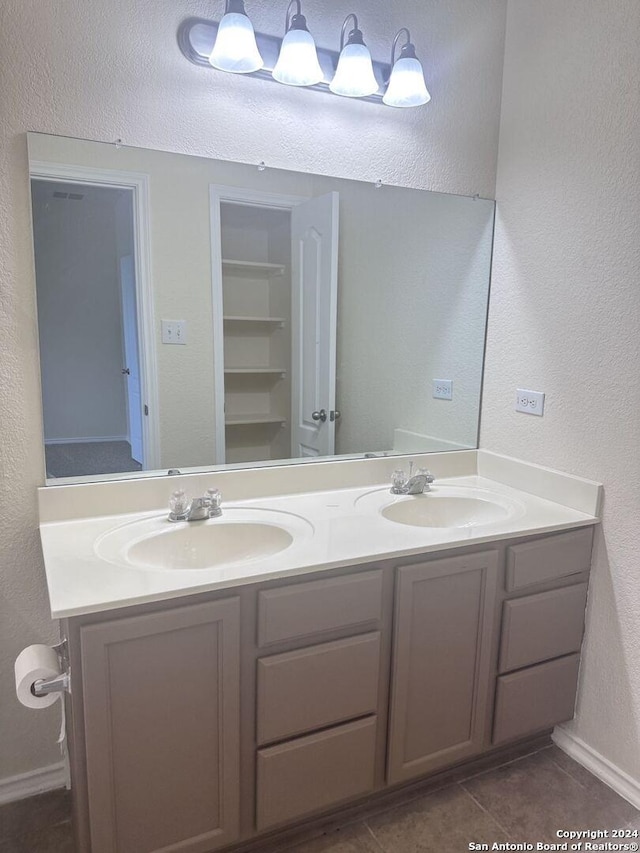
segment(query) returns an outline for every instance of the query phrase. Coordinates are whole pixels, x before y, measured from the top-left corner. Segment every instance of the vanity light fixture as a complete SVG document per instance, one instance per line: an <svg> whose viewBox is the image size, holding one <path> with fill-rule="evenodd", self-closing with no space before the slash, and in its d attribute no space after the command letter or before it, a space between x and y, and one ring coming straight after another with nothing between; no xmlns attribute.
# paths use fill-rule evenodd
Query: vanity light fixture
<svg viewBox="0 0 640 853"><path fill-rule="evenodd" d="M201 18L187 18L179 26L177 35L178 45L188 61L198 66L248 75L260 79L314 91L398 107L416 107L427 103L431 99L425 83L423 69L418 59L407 28L400 29L393 40L390 63L373 59L365 43L355 14L349 14L343 22L338 49L317 46L307 27L300 0L287 0L284 36L255 31L245 11L244 0L225 0L225 14L220 22Z"/></svg>
<svg viewBox="0 0 640 853"><path fill-rule="evenodd" d="M229 72L246 74L259 70L264 64L263 59L257 46L254 28L246 13L243 0L226 0L225 13L219 25L215 43L209 59L210 64L217 69Z"/></svg>
<svg viewBox="0 0 640 853"><path fill-rule="evenodd" d="M285 33L280 50L278 60L272 74L273 78L283 84L294 86L312 86L318 84L324 77L318 58L315 42L307 27L306 20L302 14L300 0L291 0L287 9L285 25ZM296 8L296 13L291 17L292 6Z"/></svg>
<svg viewBox="0 0 640 853"><path fill-rule="evenodd" d="M371 55L364 41L362 32L358 27L358 20L356 15L352 13L346 17L341 30L340 53L337 69L329 88L335 94L347 97L365 97L373 94L378 91L379 85L374 74ZM347 27L350 20L354 23L345 45L345 39Z"/></svg>
<svg viewBox="0 0 640 853"><path fill-rule="evenodd" d="M415 47L411 42L410 31L406 28L401 28L396 35L393 42L391 57L391 73L386 92L383 97L383 101L386 105L404 108L419 106L429 102L430 96L425 83L423 68L416 56ZM406 38L406 43L401 47L400 55L397 60L395 56L398 43L403 34Z"/></svg>

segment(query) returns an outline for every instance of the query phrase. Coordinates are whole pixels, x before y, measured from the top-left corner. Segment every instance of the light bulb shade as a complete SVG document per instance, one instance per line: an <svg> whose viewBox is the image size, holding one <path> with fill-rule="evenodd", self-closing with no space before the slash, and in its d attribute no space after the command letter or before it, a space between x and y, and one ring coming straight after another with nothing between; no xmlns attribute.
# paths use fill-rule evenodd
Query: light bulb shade
<svg viewBox="0 0 640 853"><path fill-rule="evenodd" d="M250 20L246 15L235 12L231 12L224 15L219 25L217 36L209 61L212 66L220 70L235 73L250 73L258 70L263 67L264 62L256 43L255 33Z"/></svg>
<svg viewBox="0 0 640 853"><path fill-rule="evenodd" d="M365 97L373 94L379 90L379 84L374 75L371 55L366 45L359 43L348 43L342 50L339 59L336 73L328 88L335 94L350 97Z"/></svg>
<svg viewBox="0 0 640 853"><path fill-rule="evenodd" d="M419 60L414 57L401 57L394 64L387 89L383 97L383 101L386 105L403 108L419 106L429 102L430 96L425 83L423 69Z"/></svg>
<svg viewBox="0 0 640 853"><path fill-rule="evenodd" d="M318 60L315 42L309 31L305 29L291 29L286 34L282 43L278 60L272 74L273 78L281 83L294 86L311 86L320 82L324 76Z"/></svg>

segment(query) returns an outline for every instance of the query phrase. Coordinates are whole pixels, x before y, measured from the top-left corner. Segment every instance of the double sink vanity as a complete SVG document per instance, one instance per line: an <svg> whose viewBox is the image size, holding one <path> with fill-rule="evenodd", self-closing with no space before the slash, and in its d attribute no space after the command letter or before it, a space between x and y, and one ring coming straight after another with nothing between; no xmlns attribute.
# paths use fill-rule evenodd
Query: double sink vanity
<svg viewBox="0 0 640 853"><path fill-rule="evenodd" d="M436 479L425 494L394 495L389 487L397 459L380 458L71 485L40 489L41 534L53 617L62 621L73 688L67 704L76 830L80 853L218 850L266 837L344 806L544 733L573 716L594 528L599 519L600 485L481 450L411 457L417 465L428 465ZM205 520L169 522L167 503L176 487L195 497L214 485L222 491L222 515Z"/></svg>

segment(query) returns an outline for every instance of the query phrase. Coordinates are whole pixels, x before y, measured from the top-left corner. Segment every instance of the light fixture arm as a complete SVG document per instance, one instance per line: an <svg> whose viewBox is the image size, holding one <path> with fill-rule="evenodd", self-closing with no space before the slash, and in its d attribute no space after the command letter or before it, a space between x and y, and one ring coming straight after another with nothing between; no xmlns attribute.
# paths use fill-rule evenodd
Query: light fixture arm
<svg viewBox="0 0 640 853"><path fill-rule="evenodd" d="M364 43L362 39L362 34L358 26L358 21L357 17L354 13L350 13L345 19L342 26L340 44L340 50L341 52L345 45L345 39L347 31L348 22L352 19L353 21L353 27L349 34L349 41L351 42L353 36L355 43Z"/></svg>
<svg viewBox="0 0 640 853"><path fill-rule="evenodd" d="M403 51L406 46L411 44L411 39L409 29L403 26L396 34L394 38L391 53L391 58L390 65L392 70L396 60L395 53L399 40L405 33L406 39L403 49Z"/></svg>
<svg viewBox="0 0 640 853"><path fill-rule="evenodd" d="M246 10L244 4L244 0L226 0L225 5L225 14L233 13L237 14L241 14L246 16Z"/></svg>
<svg viewBox="0 0 640 853"><path fill-rule="evenodd" d="M291 0L287 9L285 23L285 33L289 31L292 27L296 28L296 18L301 18L302 16L300 0ZM296 11L292 17L291 10L295 5ZM304 29L304 24L303 27L299 27Z"/></svg>

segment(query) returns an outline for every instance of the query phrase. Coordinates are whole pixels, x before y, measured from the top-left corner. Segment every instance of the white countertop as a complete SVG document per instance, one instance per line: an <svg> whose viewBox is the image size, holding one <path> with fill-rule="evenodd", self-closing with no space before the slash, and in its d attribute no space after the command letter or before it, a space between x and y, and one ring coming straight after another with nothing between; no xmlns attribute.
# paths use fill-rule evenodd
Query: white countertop
<svg viewBox="0 0 640 853"><path fill-rule="evenodd" d="M153 569L131 566L116 557L106 558L99 544L107 534L123 526L141 522L161 530L165 522L166 510L93 516L69 520L45 521L40 525L52 618L63 618L253 583L386 559L408 557L419 554L596 524L601 487L597 484L526 464L520 475L527 492L490 478L476 475L439 478L432 488L434 495L488 495L493 502L510 507L510 516L490 523L456 528L415 527L390 521L381 515L378 507L392 499L386 479L375 485L370 482L355 487L272 495L255 500L223 501L223 519L266 510L289 514L295 533L291 546L271 556L204 569ZM537 495L547 487L556 495L561 492L565 482L569 494L581 492L573 507ZM506 458L487 453L481 471L507 466ZM519 463L511 459L508 465L511 474ZM216 524L217 519L197 524ZM592 506L592 514L581 510Z"/></svg>

